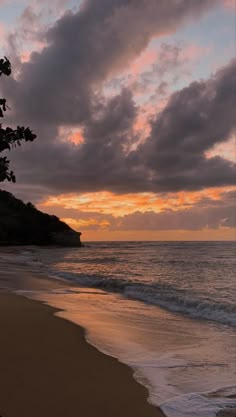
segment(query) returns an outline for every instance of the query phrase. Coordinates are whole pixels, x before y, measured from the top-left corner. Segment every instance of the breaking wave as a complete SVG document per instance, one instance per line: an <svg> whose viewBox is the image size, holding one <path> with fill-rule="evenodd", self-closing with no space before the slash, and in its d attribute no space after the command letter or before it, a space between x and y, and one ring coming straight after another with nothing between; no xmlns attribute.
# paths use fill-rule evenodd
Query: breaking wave
<svg viewBox="0 0 236 417"><path fill-rule="evenodd" d="M52 276L65 280L82 287L95 288L106 291L119 293L128 298L144 302L151 305L156 305L174 312L182 313L194 318L210 320L223 324L236 327L236 305L229 303L217 302L213 301L208 298L198 298L195 294L185 290L176 288L170 285L166 285L155 283L150 283L130 281L121 278L109 277L97 274L79 274L63 272L57 273Z"/></svg>

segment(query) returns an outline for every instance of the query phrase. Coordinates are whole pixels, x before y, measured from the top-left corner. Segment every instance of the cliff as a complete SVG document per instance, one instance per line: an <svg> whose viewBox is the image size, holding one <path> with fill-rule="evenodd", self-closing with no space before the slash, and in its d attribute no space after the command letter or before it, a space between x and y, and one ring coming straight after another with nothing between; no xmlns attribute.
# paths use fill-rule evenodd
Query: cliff
<svg viewBox="0 0 236 417"><path fill-rule="evenodd" d="M65 223L59 220L59 218L53 215L46 214L38 210L30 203L25 204L20 200L16 198L11 194L5 191L0 191L0 245L50 245L73 246L81 246L80 237L81 233L77 232L72 229Z"/></svg>

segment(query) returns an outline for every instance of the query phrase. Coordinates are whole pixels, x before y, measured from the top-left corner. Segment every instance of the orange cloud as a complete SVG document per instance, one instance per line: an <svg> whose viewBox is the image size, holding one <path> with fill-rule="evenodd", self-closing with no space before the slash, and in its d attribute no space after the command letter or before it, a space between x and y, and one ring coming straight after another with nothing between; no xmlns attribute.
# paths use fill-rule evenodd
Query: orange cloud
<svg viewBox="0 0 236 417"><path fill-rule="evenodd" d="M73 209L78 210L81 212L92 213L111 214L115 217L123 216L137 211L144 213L148 211L152 211L158 213L165 210L170 210L177 211L183 209L192 207L202 200L207 198L206 203L208 199L213 200L219 200L222 198L222 194L228 191L236 190L236 187L225 187L223 188L211 188L196 192L188 192L168 193L164 195L160 194L151 193L129 194L117 195L113 193L105 191L101 192L76 194L74 193L55 196L50 196L38 206L43 210L55 207L66 209Z"/></svg>
<svg viewBox="0 0 236 417"><path fill-rule="evenodd" d="M30 60L31 52L27 51L23 51L21 54L20 59L22 63L29 62Z"/></svg>
<svg viewBox="0 0 236 417"><path fill-rule="evenodd" d="M101 192L78 194L68 194L56 196L57 197L51 196L47 200L40 204L40 207L44 208L52 206L57 206L68 209L76 209L82 211L108 214L112 213L116 217L131 213L137 210L144 212L152 207L158 210L157 205L157 199L154 194L150 193L132 194L117 195L110 192L103 191L105 192Z"/></svg>
<svg viewBox="0 0 236 417"><path fill-rule="evenodd" d="M84 138L81 130L76 130L78 131L74 131L69 137L68 135L68 140L73 143L77 145L81 145L84 141Z"/></svg>
<svg viewBox="0 0 236 417"><path fill-rule="evenodd" d="M231 226L226 226L224 221L226 216L219 218L218 227L207 226L208 221L205 217L208 209L218 207L217 200L220 208L222 201L225 197L225 193L232 191L236 191L236 187L222 187L220 188L211 188L196 192L183 192L163 194L146 193L117 195L110 192L85 193L77 194L74 193L48 197L45 201L38 205L38 208L49 213L55 213L74 229L83 232L83 241L96 240L232 240L236 239L235 229ZM154 221L153 225L155 226L155 213L163 217L164 222L166 216L175 220L167 224L172 230L153 230L150 226L150 222L154 215ZM191 217L191 211L196 209L200 211L200 227L196 229L192 228ZM186 226L185 230L177 230L175 221L178 221L178 216L183 219L183 212L186 212ZM183 221L180 221L179 226L183 226ZM145 221L143 222L144 217L142 215L147 216ZM190 213L190 224L188 224L189 215ZM203 214L201 218L201 209Z"/></svg>
<svg viewBox="0 0 236 417"><path fill-rule="evenodd" d="M97 230L95 229L104 230L102 229L106 230L110 225L109 221L105 220L98 220L93 218L85 219L81 219L79 220L71 218L62 218L61 220L68 224L69 225L74 229L78 231L89 230Z"/></svg>
<svg viewBox="0 0 236 417"><path fill-rule="evenodd" d="M78 145L78 146L84 143L84 140L83 129L79 128L70 128L62 126L60 126L59 131L59 135L62 141L68 141L74 144L74 145Z"/></svg>
<svg viewBox="0 0 236 417"><path fill-rule="evenodd" d="M135 241L201 241L205 240L210 241L227 241L236 240L236 229L212 229L206 228L206 229L194 231L181 230L171 231L127 231L111 231L105 230L101 232L90 230L86 230L86 233L83 234L83 242L94 241Z"/></svg>

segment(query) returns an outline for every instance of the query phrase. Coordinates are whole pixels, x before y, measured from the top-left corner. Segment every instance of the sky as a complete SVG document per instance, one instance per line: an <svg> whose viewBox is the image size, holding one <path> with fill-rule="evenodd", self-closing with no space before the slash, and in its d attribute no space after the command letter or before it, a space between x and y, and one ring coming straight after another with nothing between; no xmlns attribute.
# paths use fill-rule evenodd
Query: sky
<svg viewBox="0 0 236 417"><path fill-rule="evenodd" d="M235 240L236 232L236 0L52 0L0 0L0 30L1 38L0 53L7 56L12 64L12 76L0 79L0 92L11 108L4 120L5 124L30 126L37 135L36 141L11 151L9 157L17 178L17 184L4 183L3 187L25 201L31 201L42 211L56 215L81 232L83 241L98 240Z"/></svg>

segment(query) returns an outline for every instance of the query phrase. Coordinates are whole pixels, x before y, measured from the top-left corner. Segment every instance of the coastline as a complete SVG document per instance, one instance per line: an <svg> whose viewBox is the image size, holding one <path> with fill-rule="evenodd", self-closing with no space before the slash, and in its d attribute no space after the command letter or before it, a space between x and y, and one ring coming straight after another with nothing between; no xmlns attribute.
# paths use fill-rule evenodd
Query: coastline
<svg viewBox="0 0 236 417"><path fill-rule="evenodd" d="M132 369L112 357L103 354L85 340L85 333L83 328L55 315L58 310L34 300L10 293L0 292L0 325L1 329L0 360L0 416L5 417L128 417L164 417L162 412L147 402L148 393L146 389L134 380Z"/></svg>
<svg viewBox="0 0 236 417"><path fill-rule="evenodd" d="M69 282L50 274L47 261L48 257L52 255L51 251L43 252L34 247L20 248L5 247L0 254L0 321L3 345L8 344L0 348L0 417L7 417L87 417L140 417L172 415L181 415L181 411L188 417L190 409L200 416L198 404L186 404L180 407L170 403L170 408L166 407L162 398L154 398L152 389L157 386L148 373L143 373L144 378L137 378L136 369L133 365L133 356L126 358L109 348L109 342L123 349L126 345L126 329L129 334L129 324L120 331L118 318L123 308L128 323L142 323L146 326L148 322L140 320L145 313L136 311L136 301L130 302L135 310L135 322L133 312L129 314L121 298L106 293L106 302L99 290L81 289L73 281ZM236 412L232 406L236 404L231 393L227 393L221 402L213 404L215 417L236 417ZM169 313L163 312L156 314L160 325L155 344L155 351L159 342L163 348L168 350L172 343L165 326L164 332L162 327ZM65 397L63 387L65 383L74 390L73 385L79 389L72 399L76 413L71 410L70 393ZM178 383L181 372L177 369L169 373L170 385ZM8 395L10 407L15 400L20 401L12 412L6 408L3 412L2 404ZM126 372L116 378L117 370L110 369L110 358L116 366L126 368ZM104 382L101 358L105 368L109 367L106 379L106 389L100 386ZM96 369L89 369L90 380L84 382L84 374L87 374L86 364ZM169 332L173 337L173 346L175 346L175 325L169 327ZM125 392L121 411L120 410L120 385ZM38 370L41 387L30 386L38 376ZM29 410L28 414L24 412L19 413L21 401L25 402L25 410ZM156 379L162 381L163 373L162 369L156 371ZM18 387L26 386L23 398L18 393ZM96 359L89 360L91 348L96 351ZM56 413L51 411L51 402L58 403ZM16 365L8 372L7 364L11 364L13 359ZM61 260L61 250L56 251L56 261ZM209 390L209 398L217 396L217 392ZM148 390L153 402L154 406L147 402ZM52 361L54 370L50 372L50 382L47 377ZM38 403L44 401L41 409L39 414L35 414L38 410ZM24 364L35 372L25 372ZM98 343L100 336L105 338L105 343ZM191 321L191 333L197 327ZM107 409L113 402L114 407L106 414ZM68 338L68 325L73 327ZM74 362L77 367L77 374L74 376ZM58 346L63 350L64 354L57 352ZM46 354L46 362L39 356ZM115 413L117 403L119 407L119 414ZM45 341L49 348L44 353ZM55 355L60 358L55 366ZM81 399L86 404L81 410ZM226 349L225 341L229 339L221 338ZM65 339L69 341L70 347L66 346ZM80 370L78 362L84 362ZM159 409L158 404L162 404L163 411ZM96 396L100 396L100 403L97 402ZM52 336L56 328L56 339ZM69 359L69 367L64 363ZM57 323L63 321L63 327ZM33 394L34 399L28 404ZM75 340L79 340L75 348ZM95 339L89 337L95 334ZM152 356L146 356L147 361ZM41 367L37 365L41 360ZM3 302L4 297L8 302ZM5 373L1 374L3 368ZM144 388L143 383L148 389Z"/></svg>

